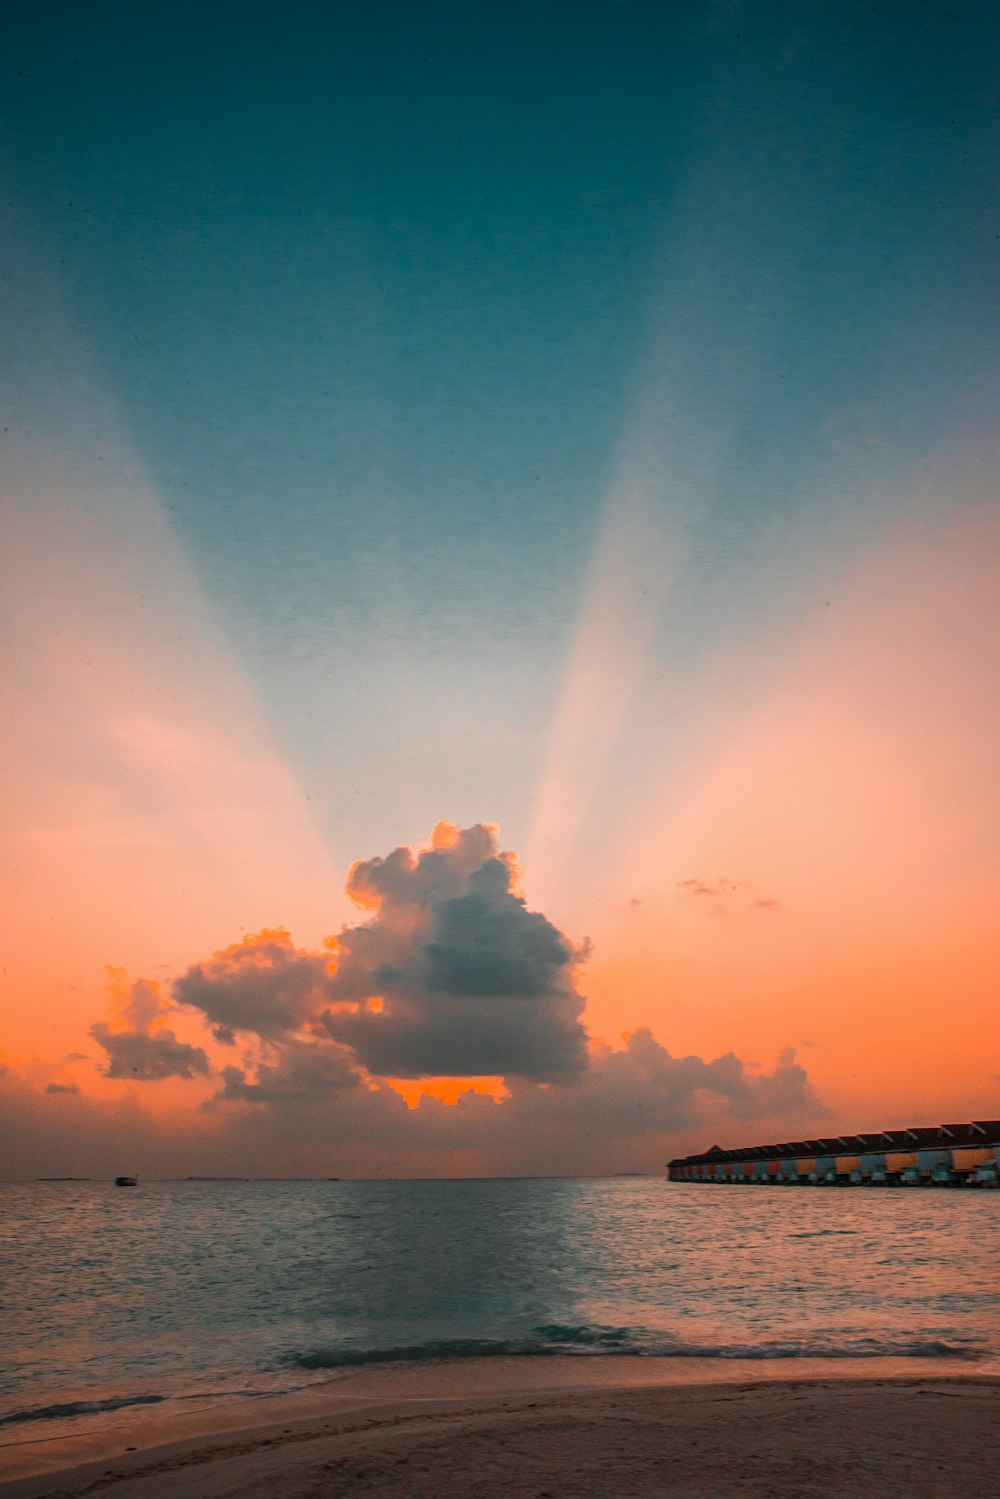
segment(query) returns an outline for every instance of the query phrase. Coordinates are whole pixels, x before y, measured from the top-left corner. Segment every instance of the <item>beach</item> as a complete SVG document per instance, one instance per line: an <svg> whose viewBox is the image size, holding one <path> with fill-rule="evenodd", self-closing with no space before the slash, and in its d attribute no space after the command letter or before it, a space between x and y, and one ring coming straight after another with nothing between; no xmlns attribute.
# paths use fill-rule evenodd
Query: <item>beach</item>
<svg viewBox="0 0 1000 1499"><path fill-rule="evenodd" d="M25 1434L0 1448L1 1499L77 1499L100 1493L119 1499L232 1499L244 1495L289 1499L374 1495L391 1499L450 1499L502 1489L508 1499L598 1496L614 1499L683 1495L687 1499L729 1499L733 1496L850 1496L865 1499L993 1499L1000 1462L1000 1368L955 1371L934 1360L877 1360L862 1374L833 1360L786 1361L778 1370L747 1361L552 1358L475 1360L411 1367L396 1365L351 1372L303 1394L260 1402L250 1424L246 1408L233 1405L165 1425L147 1413L122 1413L81 1437Z"/></svg>
<svg viewBox="0 0 1000 1499"><path fill-rule="evenodd" d="M828 1495L853 1499L992 1499L1000 1466L1000 1338L993 1257L995 1199L991 1194L718 1192L649 1178L340 1183L147 1183L129 1196L92 1184L8 1187L0 1281L17 1292L6 1307L0 1393L0 1499L182 1496L186 1499L308 1499L351 1494L459 1499L501 1487L506 1499L569 1495L652 1496Z"/></svg>

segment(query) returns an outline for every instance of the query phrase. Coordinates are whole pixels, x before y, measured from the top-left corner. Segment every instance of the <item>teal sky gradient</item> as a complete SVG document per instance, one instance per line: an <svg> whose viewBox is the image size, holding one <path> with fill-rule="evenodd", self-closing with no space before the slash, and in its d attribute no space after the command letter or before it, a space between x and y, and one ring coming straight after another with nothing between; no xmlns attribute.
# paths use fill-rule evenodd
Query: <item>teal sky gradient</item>
<svg viewBox="0 0 1000 1499"><path fill-rule="evenodd" d="M698 759L704 733L678 715L678 694L716 672L739 712L829 582L906 501L904 480L987 422L997 390L996 9L912 4L152 5L12 5L3 41L5 194L20 233L24 306L46 302L35 256L54 280L86 363L188 559L339 859L420 835L438 815L498 818L514 847L527 845L559 700L622 468L641 475L642 505L615 510L640 570L609 599L611 637L635 633L634 594L670 574L642 629L649 634L580 845L598 861L620 817L640 818L649 764ZM60 355L38 356L39 408L52 401Z"/></svg>

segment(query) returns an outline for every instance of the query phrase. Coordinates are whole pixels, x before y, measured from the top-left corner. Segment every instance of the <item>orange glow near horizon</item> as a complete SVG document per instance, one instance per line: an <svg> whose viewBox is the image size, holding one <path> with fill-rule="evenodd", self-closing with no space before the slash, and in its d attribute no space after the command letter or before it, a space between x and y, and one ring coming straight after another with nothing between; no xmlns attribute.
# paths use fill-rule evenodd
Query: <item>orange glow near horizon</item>
<svg viewBox="0 0 1000 1499"><path fill-rule="evenodd" d="M412 1079L386 1078L385 1082L404 1099L411 1110L418 1108L422 1097L432 1098L449 1106L456 1106L463 1094L474 1093L492 1098L497 1103L511 1096L501 1077L470 1077L464 1078L438 1077L436 1078Z"/></svg>

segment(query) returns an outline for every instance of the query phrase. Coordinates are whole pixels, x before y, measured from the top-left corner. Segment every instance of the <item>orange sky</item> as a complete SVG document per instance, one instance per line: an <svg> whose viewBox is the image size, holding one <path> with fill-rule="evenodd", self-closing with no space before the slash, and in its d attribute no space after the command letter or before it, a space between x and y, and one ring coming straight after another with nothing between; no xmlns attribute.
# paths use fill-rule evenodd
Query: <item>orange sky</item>
<svg viewBox="0 0 1000 1499"><path fill-rule="evenodd" d="M598 931L587 986L595 1027L609 1030L627 992L631 1016L649 1023L682 1050L728 1047L764 1061L780 1039L797 1045L823 1097L857 1125L995 1111L1000 1070L1000 961L992 928L1000 900L995 749L1000 740L1000 701L992 687L1000 677L1000 518L995 508L956 495L950 522L912 521L893 529L819 609L768 693L681 798L673 784L663 787L662 810L624 851L615 882L624 900ZM731 887L698 896L680 884L691 877Z"/></svg>
<svg viewBox="0 0 1000 1499"><path fill-rule="evenodd" d="M592 951L579 977L590 1035L613 1040L646 1025L674 1055L735 1053L768 1069L783 1047L794 1046L830 1118L845 1128L995 1115L1000 1069L999 961L992 933L998 898L995 748L1000 739L998 624L1000 523L975 474L958 487L947 524L912 509L808 612L765 674L759 697L733 721L708 703L723 696L732 662L692 691L687 710L727 730L685 778L649 771L638 814L623 820L618 846L608 849L597 899L592 872L576 894L572 862L550 878L524 867L525 895ZM107 965L161 984L244 931L280 920L309 945L335 929L347 910L335 864L313 830L306 801L277 753L209 619L200 622L197 587L162 533L154 571L187 592L188 623L202 633L197 672L157 637L155 609L144 642L138 601L103 597L72 549L37 560L12 608L13 702L24 731L7 748L4 815L13 856L2 895L14 935L4 955L4 1056L38 1086L71 1081L94 1097L136 1096L149 1114L186 1116L213 1091L209 1082L169 1080L141 1089L100 1076L88 1026L108 1016ZM222 1060L193 1014L170 1015L176 1034ZM421 1085L407 1081L398 1090L413 1104ZM453 1079L436 1090L450 1103L459 1091ZM37 609L39 588L50 590L51 611ZM145 651L160 661L155 676L142 667Z"/></svg>

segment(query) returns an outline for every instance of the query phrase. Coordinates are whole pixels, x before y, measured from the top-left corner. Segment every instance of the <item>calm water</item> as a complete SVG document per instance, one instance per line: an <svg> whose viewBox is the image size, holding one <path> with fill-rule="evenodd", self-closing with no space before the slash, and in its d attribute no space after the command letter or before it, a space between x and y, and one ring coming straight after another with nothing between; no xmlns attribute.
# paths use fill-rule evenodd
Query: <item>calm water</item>
<svg viewBox="0 0 1000 1499"><path fill-rule="evenodd" d="M633 1178L608 1180L510 1180L433 1182L149 1183L127 1191L104 1183L0 1186L1 1416L4 1425L57 1418L138 1401L197 1399L293 1389L360 1362L509 1352L789 1358L816 1353L854 1359L883 1354L1000 1358L1000 1193L697 1187Z"/></svg>

